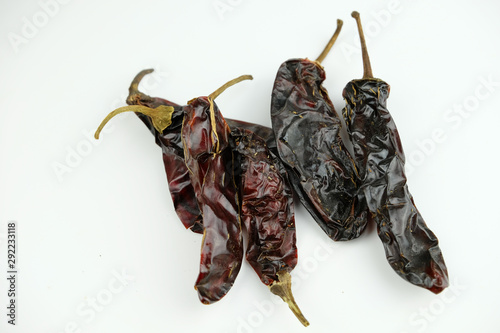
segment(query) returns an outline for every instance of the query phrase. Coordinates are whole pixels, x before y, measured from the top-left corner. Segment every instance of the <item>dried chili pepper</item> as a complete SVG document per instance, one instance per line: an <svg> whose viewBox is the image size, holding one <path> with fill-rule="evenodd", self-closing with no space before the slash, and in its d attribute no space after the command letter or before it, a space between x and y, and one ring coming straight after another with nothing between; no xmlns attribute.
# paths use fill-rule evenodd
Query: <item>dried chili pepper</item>
<svg viewBox="0 0 500 333"><path fill-rule="evenodd" d="M185 114L181 132L186 166L189 170L191 181L203 218L204 231L202 245L200 265L200 272L195 285L202 303L209 304L220 300L231 288L240 269L243 255L243 249L237 190L235 176L235 169L233 152L231 148L231 141L230 129L213 100L228 87L242 80L251 79L251 76L242 76L227 83L207 97L199 97L190 101L185 108Z"/></svg>
<svg viewBox="0 0 500 333"><path fill-rule="evenodd" d="M151 97L139 91L137 87L144 76L153 70L145 70L137 74L130 87L127 101L128 105L140 105L155 109L159 106L174 106L171 118L171 124L161 132L154 126L150 117L137 112L136 114L150 130L156 139L156 143L162 148L164 161L172 197L178 214L185 226L196 232L203 231L203 224L195 193L188 168L184 162L184 147L181 137L181 129L186 107L188 113L191 106L181 107L175 103L161 98ZM290 303L295 313L299 313L303 317L294 301L291 292L291 285L289 273L296 264L295 231L293 217L293 209L291 215L291 222L289 215L292 208L284 207L288 209L278 215L287 216L286 237L287 242L283 242L283 248L289 247L289 254L284 258L288 263L284 266L280 260L268 264L267 271L273 264L282 269L275 272L266 282L274 293L280 293L286 302ZM267 138L272 147L275 147L273 133L270 128L263 126L231 119L227 119L227 123L235 130L241 132L256 133ZM193 224L193 217L199 216L197 223ZM291 204L292 197L287 197L287 203ZM199 214L186 214L185 211L190 212L194 211ZM130 108L125 107L118 110L122 112ZM268 243L268 253L273 245ZM248 256L250 262L256 258ZM179 179L184 179L184 181L173 183ZM288 243L289 238L293 238L293 242ZM285 192L291 195L287 187ZM185 205L192 208L187 211ZM279 172L284 172L282 165ZM172 188L181 189L173 192ZM265 150L267 148L261 139ZM292 252L295 248L295 258ZM277 238L283 235L276 235Z"/></svg>
<svg viewBox="0 0 500 333"><path fill-rule="evenodd" d="M155 129L150 118L140 113L135 113L150 130L155 137L156 142L162 149L163 160L169 188L175 211L186 228L198 233L203 233L203 224L202 217L191 181L188 170L184 162L184 149L181 138L181 132L182 122L184 118L184 108L175 103L161 98L151 97L139 91L138 86L143 77L153 71L151 68L138 73L132 82L129 89L129 95L127 99L127 104L132 105L141 105L153 108L163 105L175 107L171 118L172 124L165 130L160 132Z"/></svg>
<svg viewBox="0 0 500 333"><path fill-rule="evenodd" d="M346 102L343 115L348 127L348 131L352 140L359 172L363 179L363 186L368 206L376 221L379 236L383 243L388 261L397 274L409 282L438 293L448 286L448 272L436 236L428 227L416 207L407 186L404 165L405 158L399 135L394 121L386 107L386 102L391 87L385 82L373 77L363 34L359 13L353 11L352 16L356 19L361 42L364 68L364 74L362 79L349 81L342 94Z"/></svg>
<svg viewBox="0 0 500 333"><path fill-rule="evenodd" d="M139 72L133 80L129 88L129 95L127 99L127 104L132 105L140 105L152 108L162 105L175 107L170 120L173 122L163 132L158 132L153 125L149 117L138 112L136 114L150 130L155 137L156 143L161 147L168 184L176 213L186 228L198 233L203 233L203 222L202 217L191 181L188 169L184 162L184 149L181 138L181 132L182 122L184 118L184 108L175 103L165 99L156 97L151 97L139 91L138 86L145 75L153 72L152 68ZM230 128L237 128L248 129L260 136L267 139L268 146L275 148L274 137L271 129L257 124L231 119L225 119Z"/></svg>
<svg viewBox="0 0 500 333"><path fill-rule="evenodd" d="M284 167L278 157L273 154L267 146L266 141L254 132L237 126L231 131L235 144L234 150L239 154L240 176L241 213L241 218L248 235L246 258L258 275L263 283L268 286L273 293L281 297L304 326L309 325L295 301L291 289L291 272L297 263L296 231L295 226L293 203L293 194Z"/></svg>
<svg viewBox="0 0 500 333"><path fill-rule="evenodd" d="M239 170L240 197L242 210L242 219L249 235L246 258L254 268L264 284L268 285L273 293L277 294L284 299L304 325L309 325L294 300L291 290L291 279L290 274L297 262L297 255L293 206L293 197L282 162L268 149L276 147L272 129L261 125L230 119L225 120L232 130L231 134L236 143L234 150L240 158L238 164L242 166ZM147 116L137 113L138 117L148 126L155 137L158 145L163 149L164 161L168 161L164 155L184 156L183 149L180 137L180 130L178 125L182 123L182 113L178 119L174 110L171 125L161 133L156 130ZM138 85L142 78L153 70L144 70L137 75L130 86L127 103L131 105L137 104L153 107L164 105L178 106L177 104L164 99L151 97L138 91ZM167 170L168 180L175 173L182 176L184 172L189 173L187 167L183 164L176 166L175 170ZM192 198L196 198L190 181L181 183L183 191L192 193ZM172 196L178 203L177 207L183 210L183 201L178 200L180 191L172 192ZM259 166L266 169L266 173L254 173ZM266 239L259 239L259 230L262 235L267 227ZM166 169L173 164L165 162ZM201 230L203 230L202 221L200 221ZM175 148L174 155L170 150Z"/></svg>
<svg viewBox="0 0 500 333"><path fill-rule="evenodd" d="M342 21L338 20L337 30L326 47L316 61L305 59L291 59L283 63L278 71L272 93L271 116L279 155L287 168L294 189L303 204L328 236L335 240L348 240L358 237L365 228L368 217L365 201L358 190L359 180L354 162L344 145L340 136L341 122L325 89L321 84L325 79L325 73L321 63L333 45L342 27Z"/></svg>
<svg viewBox="0 0 500 333"><path fill-rule="evenodd" d="M188 171L184 163L184 154L180 134L182 122L184 115L184 107L164 99L149 96L138 91L138 86L143 77L153 71L152 69L140 71L134 79L129 89L129 95L127 99L127 103L132 106L120 108L109 114L96 132L95 136L97 140L101 130L109 119L122 112L133 111L146 125L155 136L157 144L162 148L164 165L167 176L169 188L173 202L175 210L180 219L186 227L197 233L203 233L202 218L190 180ZM160 109L169 110L169 114L164 118L168 118L169 125L158 129L153 122L159 115L151 117L151 109ZM143 114L141 110L147 110Z"/></svg>

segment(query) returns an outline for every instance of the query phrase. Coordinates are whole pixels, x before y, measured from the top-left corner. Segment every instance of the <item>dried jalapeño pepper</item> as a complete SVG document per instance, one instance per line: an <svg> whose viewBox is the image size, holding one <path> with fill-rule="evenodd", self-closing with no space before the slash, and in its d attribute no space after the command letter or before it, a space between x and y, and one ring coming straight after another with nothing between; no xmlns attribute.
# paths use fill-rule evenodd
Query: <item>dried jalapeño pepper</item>
<svg viewBox="0 0 500 333"><path fill-rule="evenodd" d="M264 284L269 286L271 292L281 297L304 326L308 327L309 323L300 310L294 299L291 289L291 272L297 263L296 231L295 226L293 202L293 194L283 165L277 156L270 151L264 139L251 130L235 127L231 133L234 139L234 150L238 153L240 169L239 174L241 205L241 218L247 232L247 243L246 258Z"/></svg>
<svg viewBox="0 0 500 333"><path fill-rule="evenodd" d="M359 13L353 11L352 16L356 19L361 42L364 71L363 79L349 81L342 93L346 103L343 113L353 145L359 172L363 179L363 186L368 206L376 222L379 236L382 241L388 261L397 274L411 283L429 290L437 294L448 286L448 272L436 236L428 227L416 207L407 186L404 168L405 157L397 128L386 106L386 102L391 87L385 82L373 77L362 28Z"/></svg>
<svg viewBox="0 0 500 333"><path fill-rule="evenodd" d="M328 236L334 240L349 240L359 236L367 224L368 213L362 194L358 190L359 180L354 162L344 145L340 136L341 121L322 83L325 79L325 72L320 63L324 59L334 43L342 27L342 21L338 19L336 31L320 56L314 61L306 59L291 59L283 63L278 70L272 93L271 110L271 117L278 153L287 168L294 189L303 204Z"/></svg>
<svg viewBox="0 0 500 333"><path fill-rule="evenodd" d="M231 140L230 129L213 100L228 87L240 81L253 78L247 75L230 81L208 96L195 98L189 102L185 109L185 114L181 134L184 149L185 163L189 171L191 181L203 218L204 229L201 252L200 271L195 286L202 304L210 304L222 299L232 286L240 269L243 255L241 224L239 213L238 198L235 176L235 161L230 141Z"/></svg>

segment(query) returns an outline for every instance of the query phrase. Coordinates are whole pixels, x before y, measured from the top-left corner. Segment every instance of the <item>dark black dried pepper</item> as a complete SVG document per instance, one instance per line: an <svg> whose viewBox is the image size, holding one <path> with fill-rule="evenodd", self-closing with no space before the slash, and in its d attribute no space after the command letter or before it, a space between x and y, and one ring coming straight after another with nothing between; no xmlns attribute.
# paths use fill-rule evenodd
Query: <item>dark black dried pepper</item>
<svg viewBox="0 0 500 333"><path fill-rule="evenodd" d="M356 18L363 52L364 74L362 79L349 82L342 93L346 103L343 115L348 127L348 131L352 140L359 172L363 180L363 186L368 206L376 222L379 236L382 241L388 261L397 274L411 283L425 288L435 293L439 293L448 286L448 272L436 236L428 227L416 207L407 186L404 165L405 158L397 129L393 119L387 109L386 104L390 89L388 83L373 77L358 12L353 12L352 16Z"/></svg>
<svg viewBox="0 0 500 333"><path fill-rule="evenodd" d="M342 21L338 20L337 30L324 51L316 61L305 59L291 59L283 63L278 71L272 93L271 112L272 125L276 139L277 150L288 171L294 189L303 204L328 236L334 240L348 240L358 237L365 228L369 217L364 198L358 190L360 182L354 163L340 136L341 121L334 108L322 83L325 79L325 73L320 62L326 55L340 32Z"/></svg>

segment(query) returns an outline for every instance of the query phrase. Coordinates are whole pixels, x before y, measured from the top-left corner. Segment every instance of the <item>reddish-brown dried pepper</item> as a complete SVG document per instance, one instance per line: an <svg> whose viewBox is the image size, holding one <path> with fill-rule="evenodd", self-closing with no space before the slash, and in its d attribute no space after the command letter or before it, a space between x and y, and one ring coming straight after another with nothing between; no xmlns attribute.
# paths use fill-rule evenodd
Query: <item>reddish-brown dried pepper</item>
<svg viewBox="0 0 500 333"><path fill-rule="evenodd" d="M181 132L182 122L184 118L184 108L175 103L165 99L156 97L151 97L139 91L138 86L144 76L152 72L151 68L138 73L132 82L129 89L129 95L127 99L127 104L132 105L141 105L151 108L155 108L161 105L174 107L171 119L171 124L164 130L160 132L153 126L151 118L138 112L136 114L150 130L155 137L156 143L161 147L166 174L169 188L176 212L185 227L197 233L203 233L203 222L202 217L191 181L188 169L184 162L184 149L181 138ZM274 134L270 128L247 122L225 118L230 128L236 128L247 129L266 139L269 147L275 148Z"/></svg>
<svg viewBox="0 0 500 333"><path fill-rule="evenodd" d="M341 122L325 89L321 84L325 79L325 72L320 63L333 45L341 29L342 21L338 20L337 30L325 49L315 62L305 59L291 59L283 63L278 71L272 93L271 116L278 152L287 169L294 189L303 204L330 238L337 240L349 240L359 236L367 224L368 213L364 199L358 190L359 178L353 161L340 136Z"/></svg>
<svg viewBox="0 0 500 333"><path fill-rule="evenodd" d="M295 226L293 203L293 194L284 167L279 159L268 148L265 140L250 130L239 128L233 128L231 133L235 144L234 150L238 153L240 169L241 218L248 235L246 258L258 275L263 283L269 286L271 292L281 297L304 326L308 326L309 322L304 317L294 299L291 289L291 272L297 263L296 231Z"/></svg>
<svg viewBox="0 0 500 333"><path fill-rule="evenodd" d="M249 235L246 258L255 270L264 284L268 285L272 292L283 298L304 325L309 325L294 300L291 290L291 279L290 274L297 262L297 256L293 204L293 196L284 167L278 157L268 149L276 147L272 129L261 125L230 119L225 120L232 130L231 135L236 142L233 150L238 153L240 194L242 219ZM156 138L156 142L163 149L164 161L170 160L169 155L177 156L184 155L180 134L183 112L178 115L174 108L171 125L161 134L154 128L149 117L137 113L138 117L145 123ZM138 91L138 85L142 78L153 70L146 70L139 73L131 84L127 101L128 105L144 105L150 107L156 107L160 105L169 105L177 107L176 103L160 98L151 97ZM188 175L188 182L176 183L174 188L181 187L182 191L172 191L172 184L169 182L176 209L183 219L190 217L179 213L185 210L182 199L191 199L180 196L181 192L192 193L192 198L196 201L194 191ZM165 163L168 179L181 177L187 170L182 156L182 165L175 164L175 170L171 169L172 163ZM267 172L254 172L263 167ZM265 238L259 239L259 235L265 235ZM200 221L201 230L203 230L202 221Z"/></svg>
<svg viewBox="0 0 500 333"><path fill-rule="evenodd" d="M98 139L100 131L111 118L120 113L130 111L143 114L150 118L143 118L147 125L152 124L151 130L155 133L164 133L165 129L171 125L174 114L183 115L181 136L184 155L184 165L189 171L190 181L186 183L193 189L197 203L203 217L203 233L202 250L200 266L200 273L195 284L201 301L206 305L218 301L229 291L240 269L243 254L241 224L239 217L237 192L234 176L234 159L230 144L230 131L213 100L229 86L245 79L251 79L251 76L243 76L229 82L207 97L201 97L191 100L188 105L183 107L163 105L172 102L162 99L155 98L150 101L152 106L158 105L154 109L143 105L135 105L119 108L109 114L103 121L94 135Z"/></svg>
<svg viewBox="0 0 500 333"><path fill-rule="evenodd" d="M185 161L203 218L204 231L202 245L200 265L200 272L195 284L201 301L205 304L210 304L219 300L227 293L232 286L240 269L243 255L243 249L237 190L235 178L235 168L233 152L231 148L231 140L230 129L213 100L228 87L242 80L251 79L251 76L243 76L229 82L207 97L199 97L190 101L185 108L185 114L181 132L184 149Z"/></svg>
<svg viewBox="0 0 500 333"><path fill-rule="evenodd" d="M157 131L152 124L151 118L140 113L135 113L150 130L155 137L156 143L161 147L165 171L167 176L167 180L175 211L186 228L198 233L203 233L203 224L202 217L188 171L184 161L184 151L181 136L181 132L182 122L184 118L184 107L165 99L155 97L151 97L139 91L138 86L143 77L153 71L151 68L138 73L132 82L129 89L129 95L127 99L127 104L132 105L143 105L151 108L155 108L162 105L175 107L171 117L172 124L162 132Z"/></svg>
<svg viewBox="0 0 500 333"><path fill-rule="evenodd" d="M377 224L379 236L383 243L388 261L397 274L411 283L425 288L435 293L439 293L448 286L448 272L436 236L428 227L416 207L407 186L404 165L405 158L397 129L393 119L386 107L386 102L390 89L387 83L379 79L373 78L360 20L359 13L353 11L352 16L356 19L360 36L363 54L364 74L363 78L349 82L342 93L346 103L343 115L348 127L348 131L352 140L359 172L363 179L363 186L368 206Z"/></svg>

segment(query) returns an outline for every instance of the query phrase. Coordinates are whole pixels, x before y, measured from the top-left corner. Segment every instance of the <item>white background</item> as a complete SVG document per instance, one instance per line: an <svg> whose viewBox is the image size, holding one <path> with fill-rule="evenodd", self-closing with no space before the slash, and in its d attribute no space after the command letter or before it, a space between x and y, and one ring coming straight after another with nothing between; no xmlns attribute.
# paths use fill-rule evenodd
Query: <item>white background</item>
<svg viewBox="0 0 500 333"><path fill-rule="evenodd" d="M18 221L18 314L16 327L6 324L7 280L0 278L0 331L13 332L361 332L498 332L500 299L498 239L500 230L498 207L498 136L500 89L499 3L495 1L276 1L223 0L217 1L68 1L64 4L50 0L8 2L0 1L0 149L2 160L0 167L0 277L6 275L6 222ZM333 243L299 204L295 207L300 262L292 274L295 298L312 325L304 329L284 304L269 292L246 262L231 290L223 300L210 306L201 305L193 287L198 271L201 236L185 230L175 214L170 199L160 151L146 127L132 114L114 118L99 142L89 138L105 115L124 103L130 81L142 69L154 67L157 74L147 79L140 89L154 96L161 96L181 104L196 96L207 95L231 78L251 73L255 80L239 83L216 100L224 116L269 125L270 94L276 70L283 61L297 57L316 58L335 29L337 17L344 20L343 32L323 64L328 77L324 83L339 113L343 106L342 89L347 82L362 75L358 36L351 10L359 10L364 21L374 75L392 84L388 106L399 128L407 158L410 190L429 227L437 234L449 271L452 287L438 296L401 280L388 265L374 226L369 227L359 239L343 243ZM128 275L121 283L115 275Z"/></svg>

